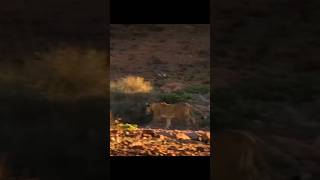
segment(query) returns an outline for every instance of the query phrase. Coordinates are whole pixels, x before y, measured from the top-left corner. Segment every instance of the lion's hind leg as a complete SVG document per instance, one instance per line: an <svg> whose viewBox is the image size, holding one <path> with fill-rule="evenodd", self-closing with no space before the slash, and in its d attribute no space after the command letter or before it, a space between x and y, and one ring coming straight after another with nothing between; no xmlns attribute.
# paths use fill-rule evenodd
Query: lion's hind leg
<svg viewBox="0 0 320 180"><path fill-rule="evenodd" d="M189 116L189 117L185 119L188 127L193 129L194 128L198 128L199 127L195 118L191 116Z"/></svg>
<svg viewBox="0 0 320 180"><path fill-rule="evenodd" d="M190 117L190 120L193 126L197 126L198 125L195 118L194 117Z"/></svg>

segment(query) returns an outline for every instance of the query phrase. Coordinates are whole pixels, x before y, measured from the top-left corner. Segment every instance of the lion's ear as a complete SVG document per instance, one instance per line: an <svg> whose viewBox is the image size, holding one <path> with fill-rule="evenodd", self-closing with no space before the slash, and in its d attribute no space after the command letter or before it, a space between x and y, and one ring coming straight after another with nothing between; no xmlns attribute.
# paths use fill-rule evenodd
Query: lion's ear
<svg viewBox="0 0 320 180"><path fill-rule="evenodd" d="M147 102L146 101L145 106L149 106L151 105Z"/></svg>

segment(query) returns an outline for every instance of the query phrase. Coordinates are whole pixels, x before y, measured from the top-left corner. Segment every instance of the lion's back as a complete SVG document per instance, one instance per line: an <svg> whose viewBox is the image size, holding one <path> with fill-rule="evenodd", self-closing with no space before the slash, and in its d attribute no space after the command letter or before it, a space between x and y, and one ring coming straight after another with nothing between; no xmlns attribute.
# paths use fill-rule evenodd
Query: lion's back
<svg viewBox="0 0 320 180"><path fill-rule="evenodd" d="M175 105L174 110L175 112L176 120L181 121L186 121L186 120L191 118L191 105L187 103L179 103Z"/></svg>

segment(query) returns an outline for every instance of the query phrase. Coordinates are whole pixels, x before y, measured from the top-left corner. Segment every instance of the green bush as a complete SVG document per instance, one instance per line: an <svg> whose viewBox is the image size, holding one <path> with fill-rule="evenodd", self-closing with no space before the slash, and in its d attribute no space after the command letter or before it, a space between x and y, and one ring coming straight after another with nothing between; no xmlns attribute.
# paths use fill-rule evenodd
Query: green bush
<svg viewBox="0 0 320 180"><path fill-rule="evenodd" d="M123 123L119 124L118 123L118 127L119 127L126 130L130 131L138 129L138 125L134 124L130 124L128 123L122 124Z"/></svg>
<svg viewBox="0 0 320 180"><path fill-rule="evenodd" d="M184 102L192 98L191 94L184 92L175 92L173 93L168 93L160 95L159 98L160 100L170 104L181 102Z"/></svg>
<svg viewBox="0 0 320 180"><path fill-rule="evenodd" d="M210 92L210 86L208 85L195 85L197 86L193 85L195 86L190 86L185 89L184 88L184 92L194 94L206 94Z"/></svg>
<svg viewBox="0 0 320 180"><path fill-rule="evenodd" d="M176 92L166 93L159 96L159 100L168 103L172 103L185 102L190 99L192 98L192 94L206 94L210 92L210 86L206 85L192 85L194 86L190 86L182 90Z"/></svg>

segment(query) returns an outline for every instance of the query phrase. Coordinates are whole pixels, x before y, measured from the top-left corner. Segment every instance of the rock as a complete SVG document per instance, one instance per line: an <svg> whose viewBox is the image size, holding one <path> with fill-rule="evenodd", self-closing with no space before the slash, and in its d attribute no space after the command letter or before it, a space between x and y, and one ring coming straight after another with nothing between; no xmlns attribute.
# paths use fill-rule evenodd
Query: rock
<svg viewBox="0 0 320 180"><path fill-rule="evenodd" d="M163 78L167 78L168 77L166 73L158 73L158 75L157 73L158 77Z"/></svg>
<svg viewBox="0 0 320 180"><path fill-rule="evenodd" d="M191 140L199 140L199 135L197 133L193 132L186 133L187 135L188 136L189 136Z"/></svg>
<svg viewBox="0 0 320 180"><path fill-rule="evenodd" d="M209 143L210 141L210 132L204 132L200 134L200 138L202 142L204 142Z"/></svg>
<svg viewBox="0 0 320 180"><path fill-rule="evenodd" d="M162 134L162 136L171 137L173 135L171 133L163 131L162 131L158 133L161 137Z"/></svg>
<svg viewBox="0 0 320 180"><path fill-rule="evenodd" d="M201 151L201 152L205 150L205 148L203 147L196 147L196 151Z"/></svg>
<svg viewBox="0 0 320 180"><path fill-rule="evenodd" d="M184 85L181 83L175 82L171 82L173 83L168 83L160 87L160 89L164 92L168 93L170 92L174 92L180 90L184 88Z"/></svg>
<svg viewBox="0 0 320 180"><path fill-rule="evenodd" d="M172 146L168 147L168 150L177 150L177 147L175 146Z"/></svg>
<svg viewBox="0 0 320 180"><path fill-rule="evenodd" d="M113 134L117 134L118 132L118 130L114 129L110 130L110 133Z"/></svg>
<svg viewBox="0 0 320 180"><path fill-rule="evenodd" d="M176 154L172 153L167 153L167 156L176 156Z"/></svg>
<svg viewBox="0 0 320 180"><path fill-rule="evenodd" d="M131 148L134 149L138 149L143 150L144 148L143 143L138 141L139 142L135 142L130 145Z"/></svg>
<svg viewBox="0 0 320 180"><path fill-rule="evenodd" d="M147 135L145 134L150 135L153 137L157 136L156 135L156 134L153 130L149 129L144 129L142 132L143 135Z"/></svg>
<svg viewBox="0 0 320 180"><path fill-rule="evenodd" d="M178 133L175 135L177 139L182 140L191 140L191 138L187 135L184 133Z"/></svg>
<svg viewBox="0 0 320 180"><path fill-rule="evenodd" d="M195 155L210 155L210 145L194 141L187 141L192 139L196 141L198 137L203 136L203 137L210 136L208 132L206 136L206 131L178 130L149 129L139 129L136 131L118 130L117 134L112 134L110 141L110 151L112 156L116 155L119 156L181 156L188 155L186 156ZM118 143L119 139L121 141Z"/></svg>
<svg viewBox="0 0 320 180"><path fill-rule="evenodd" d="M151 138L153 136L149 134L142 134L142 137L149 138Z"/></svg>
<svg viewBox="0 0 320 180"><path fill-rule="evenodd" d="M161 140L166 140L168 138L166 136L160 135L159 138Z"/></svg>

